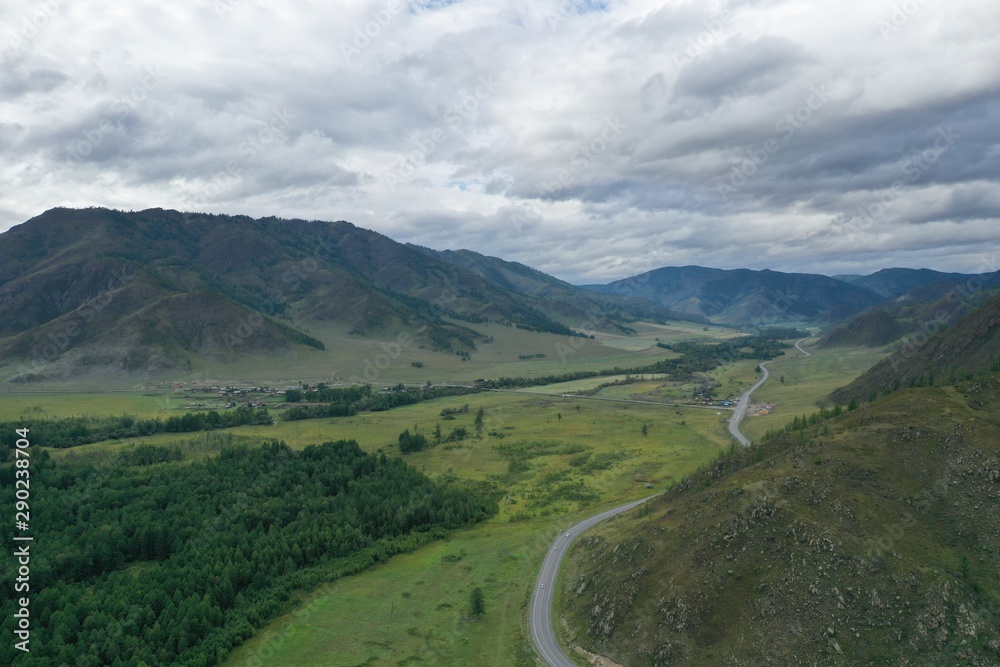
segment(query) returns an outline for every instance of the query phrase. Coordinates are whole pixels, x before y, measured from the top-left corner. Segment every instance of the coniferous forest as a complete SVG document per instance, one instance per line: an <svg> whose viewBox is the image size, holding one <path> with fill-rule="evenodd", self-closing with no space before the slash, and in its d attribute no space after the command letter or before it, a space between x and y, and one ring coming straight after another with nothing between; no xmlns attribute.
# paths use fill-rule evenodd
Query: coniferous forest
<svg viewBox="0 0 1000 667"><path fill-rule="evenodd" d="M16 559L4 559L3 625L11 637L15 598L30 594L33 631L30 655L17 652L24 665L215 665L265 623L293 606L295 593L363 569L445 534L449 530L486 519L497 512L496 495L482 484L433 481L399 459L365 453L354 441L338 441L294 451L280 441L257 447L232 446L209 458L178 462L170 449L117 459L112 465L54 462L44 451L32 455L32 525L39 538L32 545L31 592L14 594ZM4 508L14 508L14 467L8 464L0 468ZM16 650L9 642L0 647L0 664L12 664Z"/></svg>

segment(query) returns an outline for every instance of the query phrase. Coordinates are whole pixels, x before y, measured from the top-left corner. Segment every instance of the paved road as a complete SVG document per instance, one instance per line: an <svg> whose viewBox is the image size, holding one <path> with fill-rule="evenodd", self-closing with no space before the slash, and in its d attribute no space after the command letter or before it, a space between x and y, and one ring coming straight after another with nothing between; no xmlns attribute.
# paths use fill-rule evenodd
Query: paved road
<svg viewBox="0 0 1000 667"><path fill-rule="evenodd" d="M728 429L732 436L738 440L745 447L750 447L750 441L739 431L739 423L744 418L747 411L752 393L766 382L769 376L769 372L766 367L767 362L762 362L760 365L763 375L761 379L751 387L741 396L732 416L729 421Z"/></svg>
<svg viewBox="0 0 1000 667"><path fill-rule="evenodd" d="M761 379L741 396L733 414L729 421L728 429L732 436L740 442L743 446L750 447L750 441L739 431L739 424L745 416L749 405L752 393L766 382L769 376L769 372L766 367L767 361L760 364L763 374ZM811 354L803 349L799 344L808 338L804 338L795 343L795 347L805 356L811 356Z"/></svg>
<svg viewBox="0 0 1000 667"><path fill-rule="evenodd" d="M539 655L548 667L577 667L560 648L555 636L552 617L553 592L560 564L570 544L585 531L604 520L633 508L661 494L656 494L645 499L628 503L593 516L577 524L559 536L546 554L539 577L536 583L529 613L529 626L533 642ZM767 362L761 362L762 378L742 395L730 421L729 428L731 434L745 446L750 446L749 442L738 429L739 423L745 415L752 393L766 382L769 376L766 366ZM795 347L805 356L812 356L799 345L805 338L795 343Z"/></svg>
<svg viewBox="0 0 1000 667"><path fill-rule="evenodd" d="M529 626L532 638L537 651L544 663L550 667L577 667L576 663L570 660L558 645L553 628L552 611L553 592L560 563L570 544L581 534L593 526L611 517L631 509L661 494L656 494L645 499L628 503L593 516L577 524L560 535L549 549L542 566L541 572L536 583L529 613Z"/></svg>

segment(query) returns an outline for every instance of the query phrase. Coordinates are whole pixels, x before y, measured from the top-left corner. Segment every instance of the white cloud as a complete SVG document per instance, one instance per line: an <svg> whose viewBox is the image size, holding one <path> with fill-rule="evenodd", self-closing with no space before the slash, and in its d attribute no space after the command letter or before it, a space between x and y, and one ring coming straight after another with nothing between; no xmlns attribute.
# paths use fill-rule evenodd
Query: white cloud
<svg viewBox="0 0 1000 667"><path fill-rule="evenodd" d="M642 2L581 0L425 2L386 0L281 6L250 0L164 4L140 0L111 8L89 0L40 4L21 0L0 9L0 74L1 230L57 205L156 206L248 214L350 220L402 240L435 247L465 247L523 262L565 278L596 283L672 263L829 272L874 270L887 264L978 271L976 247L988 247L995 239L1000 117L1000 47L991 28L1000 22L1000 7L975 1L909 3L918 9L900 16L892 2ZM910 181L907 168L944 127L958 135L954 143ZM879 215L859 225L856 214L902 179L903 187Z"/></svg>

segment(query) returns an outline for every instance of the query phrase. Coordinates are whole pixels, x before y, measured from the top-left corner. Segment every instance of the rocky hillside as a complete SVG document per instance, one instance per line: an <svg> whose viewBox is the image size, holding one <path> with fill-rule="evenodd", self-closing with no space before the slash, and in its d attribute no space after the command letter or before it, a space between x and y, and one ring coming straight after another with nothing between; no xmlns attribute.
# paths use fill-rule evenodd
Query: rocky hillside
<svg viewBox="0 0 1000 667"><path fill-rule="evenodd" d="M1000 376L994 375L948 389L928 387L901 391L845 415L749 449L742 449L637 511L602 526L573 546L561 584L562 614L570 630L564 640L630 667L804 665L995 666L1000 664Z"/></svg>

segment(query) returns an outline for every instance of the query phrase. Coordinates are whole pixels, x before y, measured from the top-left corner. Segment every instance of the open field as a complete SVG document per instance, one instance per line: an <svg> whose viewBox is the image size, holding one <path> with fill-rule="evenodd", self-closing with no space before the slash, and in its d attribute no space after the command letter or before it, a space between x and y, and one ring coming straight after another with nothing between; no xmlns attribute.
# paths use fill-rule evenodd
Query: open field
<svg viewBox="0 0 1000 667"><path fill-rule="evenodd" d="M694 381L682 382L671 382L661 379L653 379L634 383L603 387L597 392L596 396L607 398L645 400L688 403L692 401L692 395L699 383ZM721 366L710 372L699 374L711 378L720 385L715 388L715 399L736 398L758 379L760 375L755 371L760 362L752 360L742 360L737 362ZM624 376L596 379L608 382ZM538 391L544 391L544 386Z"/></svg>
<svg viewBox="0 0 1000 667"><path fill-rule="evenodd" d="M345 418L311 420L230 429L218 436L282 438L297 448L339 438L356 438L365 449L399 456L397 436L405 428L427 434L440 422L444 434L461 425L473 435L475 414L481 405L485 412L483 437L447 443L405 457L409 463L433 476L456 474L459 478L492 480L505 494L497 517L373 569L303 595L304 606L274 622L235 653L227 664L362 665L532 665L533 653L524 625L524 611L537 567L554 533L598 508L652 493L644 484L664 489L714 458L731 443L723 423L712 413L573 399L485 392ZM51 452L55 457L104 456L137 441L117 441ZM467 619L469 590L482 586L487 600L487 615L477 622ZM160 434L140 440L147 443L198 442L205 435ZM468 402L469 411L444 420L441 410L460 408ZM198 444L184 448L186 458L201 456Z"/></svg>
<svg viewBox="0 0 1000 667"><path fill-rule="evenodd" d="M626 367L642 365L663 358L666 351L656 347L654 334L624 337L630 342L624 346L618 336L597 334L598 340L532 332L497 324L483 323L470 326L484 335L493 337L492 342L480 343L467 361L452 353L422 349L412 342L415 332L405 328L384 335L384 341L367 340L335 330L309 333L325 341L326 351L307 349L278 358L251 358L237 365L224 363L202 364L189 378L246 379L280 379L309 382L360 379L374 383L468 381L482 377L535 377L581 370L598 370L619 366ZM519 358L528 355L544 355L529 359Z"/></svg>
<svg viewBox="0 0 1000 667"><path fill-rule="evenodd" d="M538 385L521 389L518 391L543 394L569 394L575 392L592 390L606 383L625 380L629 376L623 375L616 375L612 376L602 376L545 385ZM635 375L633 378L653 377L654 376ZM603 395L604 388L602 389L600 395Z"/></svg>
<svg viewBox="0 0 1000 667"><path fill-rule="evenodd" d="M732 444L724 419L711 410L691 410L520 393L481 392L350 417L317 419L229 429L224 433L242 440L283 439L296 449L340 438L356 439L365 450L399 457L398 436L405 428L432 438L437 425L446 441L404 458L426 474L492 481L503 493L499 515L482 524L315 591L304 591L297 610L273 622L231 656L227 665L275 664L353 666L360 665L534 665L534 654L525 628L525 609L540 561L556 533L599 509L646 496L670 486L715 458ZM755 398L777 403L780 408L760 432L781 424L876 361L880 352L841 349L800 360L795 349L771 364L773 380ZM493 363L468 377L527 376L640 364L674 354L656 347L653 324L633 341L645 338L649 347L633 352L592 340L562 338L499 327L514 337L566 341L565 364L556 352L532 360L509 359L518 348L493 350ZM38 405L45 415L129 413L152 415L178 414L192 400L208 400L212 394L172 392L155 396L137 393L62 395L19 394L3 408L15 416ZM477 366L456 356L416 350L428 360L422 368L413 367L403 352L379 376L375 384L446 379L430 374L432 359L444 375L457 379ZM691 391L693 383L677 386L656 379L601 389L597 396L662 400ZM735 395L757 379L756 361L744 360L708 373L720 383L716 396ZM196 458L225 445L199 434L164 434L141 439L145 443L189 442L184 457ZM108 455L137 441L114 441L52 452L53 456ZM616 377L592 378L538 388L541 393L563 393L591 389ZM487 615L477 622L467 618L469 592L478 585L486 593ZM477 438L474 419L480 406L484 409L483 432ZM448 443L448 435L464 427L468 436ZM770 418L745 420L746 427L757 427ZM468 403L468 409L446 418L442 410L460 410ZM521 348L520 354L540 354L542 350ZM714 326L716 337L732 335ZM272 378L292 378L287 371Z"/></svg>
<svg viewBox="0 0 1000 667"><path fill-rule="evenodd" d="M767 430L781 428L795 417L814 412L820 409L816 402L824 399L833 390L847 384L888 354L884 347L875 349L862 347L814 348L803 342L803 347L813 355L805 358L795 349L786 351L786 355L767 364L772 378L753 395L753 403L772 403L776 406L770 415L748 417L741 423L741 430L751 441L758 440Z"/></svg>
<svg viewBox="0 0 1000 667"><path fill-rule="evenodd" d="M724 426L713 413L682 413L653 406L614 404L492 393L441 400L382 413L366 414L328 424L297 422L279 425L283 437L298 445L332 437L356 437L364 448L394 450L393 438L401 429L418 424L422 433L429 433L441 409L470 402L470 412L441 425L470 427L480 404L487 410L487 426L508 437L466 441L452 450L445 444L408 456L406 460L432 475L453 472L463 478L493 479L506 491L498 517L359 575L342 580L310 597L310 603L272 624L233 655L228 665L253 664L254 657L268 655L263 664L328 665L532 665L533 653L524 629L524 611L537 567L554 534L595 509L651 494L641 481L663 489L703 465L730 445ZM467 621L468 594L475 585L485 589L488 612L481 621ZM511 459L497 445L525 445L527 470L511 473ZM589 492L586 500L573 500L579 487ZM570 461L583 455L588 461L575 467ZM561 445L551 449L537 443L555 441ZM270 434L277 428L255 427ZM640 434L645 422L649 435ZM256 429L236 429L247 434Z"/></svg>
<svg viewBox="0 0 1000 667"><path fill-rule="evenodd" d="M93 415L114 415L129 414L146 417L169 416L178 405L177 400L172 397L170 392L124 392L106 393L94 392L64 393L21 391L16 390L0 393L0 420L11 420L23 416L35 418L48 418Z"/></svg>
<svg viewBox="0 0 1000 667"><path fill-rule="evenodd" d="M42 383L23 388L28 390L55 389L86 393L104 389L131 390L139 383L160 385L171 379L189 385L198 382L225 385L242 381L274 385L361 380L377 384L440 382L469 382L477 378L514 377L536 377L585 370L594 371L617 367L637 367L671 356L669 351L656 347L656 342L698 341L711 342L742 335L730 328L682 322L661 325L637 322L629 325L638 333L629 335L594 332L595 339L544 334L491 323L468 325L485 336L493 337L491 342L480 342L467 361L453 353L421 348L416 341L418 330L401 325L374 337L365 338L348 334L343 327L336 325L305 327L306 333L323 341L325 350L300 346L290 351L269 356L240 356L229 362L193 358L190 370L138 380L134 377L104 373L95 368L88 374L51 383ZM14 393L21 391L23 387L10 387Z"/></svg>
<svg viewBox="0 0 1000 667"><path fill-rule="evenodd" d="M621 334L594 332L595 339L603 345L610 347L634 351L646 349L658 342L669 342L689 341L712 342L742 336L737 330L717 325L701 325L689 322L678 322L665 325L650 323L631 323L627 326L635 330L634 334Z"/></svg>

